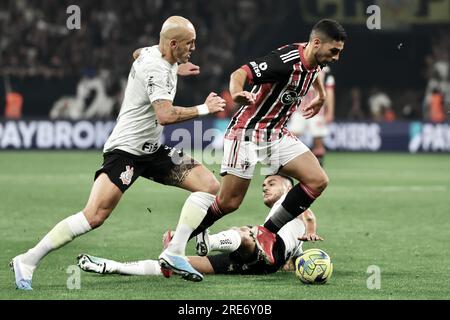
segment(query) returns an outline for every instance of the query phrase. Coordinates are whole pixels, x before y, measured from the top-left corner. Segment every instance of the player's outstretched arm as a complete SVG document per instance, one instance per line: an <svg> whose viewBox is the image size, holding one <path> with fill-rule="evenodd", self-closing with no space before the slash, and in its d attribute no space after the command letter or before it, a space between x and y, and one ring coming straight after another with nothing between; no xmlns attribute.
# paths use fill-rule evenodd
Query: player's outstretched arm
<svg viewBox="0 0 450 320"><path fill-rule="evenodd" d="M321 241L324 239L323 238L316 234L317 230L317 227L316 218L314 214L311 209L309 209L304 212L297 218L301 219L304 222L305 226L305 234L297 239L305 241Z"/></svg>
<svg viewBox="0 0 450 320"><path fill-rule="evenodd" d="M190 62L188 62L179 65L177 74L180 76L187 76L196 75L200 74L200 67ZM143 48L138 48L140 49L136 49L133 53L133 57L135 61L139 56Z"/></svg>
<svg viewBox="0 0 450 320"><path fill-rule="evenodd" d="M200 74L200 67L190 62L185 62L187 63L179 64L177 74L180 76L187 76L196 75Z"/></svg>
<svg viewBox="0 0 450 320"><path fill-rule="evenodd" d="M326 94L323 84L319 77L317 77L313 83L313 86L317 93L317 96L313 99L309 105L304 108L303 108L302 112L303 116L307 119L311 118L317 114L320 110L325 102Z"/></svg>
<svg viewBox="0 0 450 320"><path fill-rule="evenodd" d="M212 114L223 111L226 104L225 100L223 99L215 93L210 93L206 100L204 104L198 106L190 107L181 107L173 106L171 100L157 100L152 103L155 111L158 122L162 125L167 125L176 123L192 119L203 115Z"/></svg>
<svg viewBox="0 0 450 320"><path fill-rule="evenodd" d="M334 121L335 107L335 97L334 86L329 86L331 87L326 87L326 112L325 116L327 124L328 123L330 123Z"/></svg>
<svg viewBox="0 0 450 320"><path fill-rule="evenodd" d="M230 79L229 90L234 102L235 102L241 105L247 105L251 104L255 102L255 94L251 93L247 91L244 91L244 87L247 79L247 75L246 71L241 68L231 74Z"/></svg>
<svg viewBox="0 0 450 320"><path fill-rule="evenodd" d="M316 95L325 101L326 95L326 93L324 85L322 81L318 75L312 85L318 94Z"/></svg>

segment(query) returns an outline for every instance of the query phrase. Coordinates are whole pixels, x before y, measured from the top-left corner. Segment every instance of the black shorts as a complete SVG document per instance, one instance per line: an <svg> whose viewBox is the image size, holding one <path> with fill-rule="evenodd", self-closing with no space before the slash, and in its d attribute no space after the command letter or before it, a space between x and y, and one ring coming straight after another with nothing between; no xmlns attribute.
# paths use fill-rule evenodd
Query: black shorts
<svg viewBox="0 0 450 320"><path fill-rule="evenodd" d="M180 186L190 171L195 167L201 164L187 155L181 150L163 145L162 144L156 152L148 155L138 156L116 149L110 152L104 154L104 161L102 166L95 174L94 180L102 173L106 173L111 181L124 193L136 180L140 176L165 185Z"/></svg>
<svg viewBox="0 0 450 320"><path fill-rule="evenodd" d="M264 260L258 260L258 255L256 250L252 257L244 261L238 251L209 256L207 257L212 265L215 274L230 274L251 275L255 275L275 273L277 271L286 264L285 253L285 244L281 237L277 233L276 237L276 241L272 251L275 261L274 265L268 265Z"/></svg>

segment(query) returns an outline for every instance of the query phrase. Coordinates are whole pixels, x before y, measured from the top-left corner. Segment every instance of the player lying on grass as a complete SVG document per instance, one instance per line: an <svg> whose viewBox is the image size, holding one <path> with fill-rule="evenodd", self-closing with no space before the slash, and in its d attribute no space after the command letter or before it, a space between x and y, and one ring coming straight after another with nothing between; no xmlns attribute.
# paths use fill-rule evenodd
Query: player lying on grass
<svg viewBox="0 0 450 320"><path fill-rule="evenodd" d="M254 232L258 229L247 226L231 229L212 235L204 233L197 236L197 253L201 256L189 256L188 259L192 266L198 271L205 274L263 274L276 272L282 267L287 270L293 266L292 260L302 252L302 241L310 241L323 240L316 232L316 220L312 210L307 210L304 214L288 223L277 234L277 240L273 248L273 255L275 259L274 266L266 263L256 245ZM81 253L78 257L78 264L82 270L103 274L146 275L163 275L167 277L171 276L171 270L161 269L157 260L147 260L122 263ZM271 209L267 218L268 219L282 202L286 194L293 186L293 179L280 175L266 176L262 186L264 203ZM169 229L163 236L163 246L166 247L172 238L172 233ZM221 251L221 254L205 256L213 251Z"/></svg>

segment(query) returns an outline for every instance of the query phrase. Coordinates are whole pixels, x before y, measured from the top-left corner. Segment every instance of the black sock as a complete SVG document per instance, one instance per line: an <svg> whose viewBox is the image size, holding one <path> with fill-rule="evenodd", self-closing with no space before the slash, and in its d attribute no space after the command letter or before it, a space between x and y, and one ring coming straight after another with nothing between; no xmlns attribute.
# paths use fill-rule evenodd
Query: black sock
<svg viewBox="0 0 450 320"><path fill-rule="evenodd" d="M273 233L276 233L287 223L295 218L300 214L307 210L311 205L315 199L308 195L303 189L299 183L287 193L286 197L279 208L276 211L266 222L263 226Z"/></svg>

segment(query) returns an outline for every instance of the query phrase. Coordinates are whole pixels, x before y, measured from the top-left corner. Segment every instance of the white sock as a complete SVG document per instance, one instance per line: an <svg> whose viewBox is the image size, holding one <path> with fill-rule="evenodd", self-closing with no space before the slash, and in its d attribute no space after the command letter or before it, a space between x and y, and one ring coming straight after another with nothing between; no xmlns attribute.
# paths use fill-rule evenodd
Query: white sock
<svg viewBox="0 0 450 320"><path fill-rule="evenodd" d="M44 237L37 245L26 252L22 257L22 262L32 266L37 266L44 257L50 252L65 245L70 242L76 237L85 233L86 233L92 229L82 211L61 221L48 233Z"/></svg>
<svg viewBox="0 0 450 320"><path fill-rule="evenodd" d="M155 260L144 260L142 261L128 262L122 263L118 263L114 266L116 273L127 275L135 275L139 276L152 275L162 275L159 263ZM108 263L107 266L108 269Z"/></svg>
<svg viewBox="0 0 450 320"><path fill-rule="evenodd" d="M208 193L200 192L195 192L188 197L182 209L177 227L174 236L167 249L170 254L185 256L185 248L191 234L200 224L203 219L206 215L208 209L215 200L215 196Z"/></svg>
<svg viewBox="0 0 450 320"><path fill-rule="evenodd" d="M230 229L230 230L223 231L217 234L209 235L210 249L211 251L232 252L237 250L241 244L241 237L238 231Z"/></svg>

